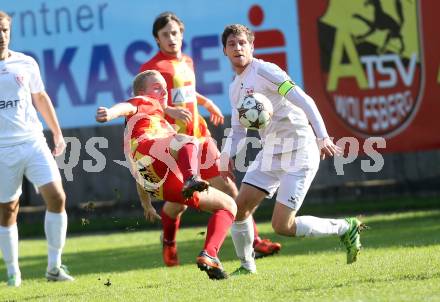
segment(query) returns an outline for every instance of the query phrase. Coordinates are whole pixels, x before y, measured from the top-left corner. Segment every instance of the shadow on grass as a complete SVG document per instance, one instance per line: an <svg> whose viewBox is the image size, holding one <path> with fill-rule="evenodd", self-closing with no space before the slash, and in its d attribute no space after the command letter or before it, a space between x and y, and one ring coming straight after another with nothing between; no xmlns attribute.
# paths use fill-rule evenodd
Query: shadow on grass
<svg viewBox="0 0 440 302"><path fill-rule="evenodd" d="M370 225L371 229L362 234L362 241L365 248L372 249L408 246L419 247L423 246L440 245L440 211L434 211L430 213L418 214L399 217L392 219L372 219ZM105 250L70 253L63 254L63 261L71 267L72 274L76 276L87 274L95 274L104 276L108 273L122 272L143 269L152 269L162 267L161 246L157 244L143 245L139 244L131 247L104 249ZM263 233L261 237L268 237L283 244L282 255L306 255L310 253L317 253L327 251L344 252L343 248L336 237L320 238L292 238L282 237L272 233ZM179 253L181 264L186 265L195 264L195 260L203 245L204 238L199 235L200 239L185 240L178 243ZM27 279L42 278L46 264L46 256L20 257L21 269ZM225 241L220 253L221 261L236 261L235 251L230 236ZM139 233L139 242L142 242L144 233ZM193 237L197 237L196 230Z"/></svg>

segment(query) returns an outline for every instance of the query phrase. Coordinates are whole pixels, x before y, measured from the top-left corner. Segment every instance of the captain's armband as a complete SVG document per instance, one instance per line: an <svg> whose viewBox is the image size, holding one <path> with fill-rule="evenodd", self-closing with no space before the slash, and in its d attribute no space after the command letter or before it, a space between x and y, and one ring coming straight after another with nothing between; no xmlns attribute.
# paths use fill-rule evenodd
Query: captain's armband
<svg viewBox="0 0 440 302"><path fill-rule="evenodd" d="M279 94L284 97L289 91L295 87L295 83L294 82L290 80L286 80L279 85L278 90L278 94Z"/></svg>

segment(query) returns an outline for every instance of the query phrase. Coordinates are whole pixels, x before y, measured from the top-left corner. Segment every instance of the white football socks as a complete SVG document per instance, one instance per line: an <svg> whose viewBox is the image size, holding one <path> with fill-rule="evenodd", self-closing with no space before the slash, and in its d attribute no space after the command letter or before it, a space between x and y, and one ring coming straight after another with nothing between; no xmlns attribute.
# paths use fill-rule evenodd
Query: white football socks
<svg viewBox="0 0 440 302"><path fill-rule="evenodd" d="M48 245L48 270L52 269L52 268L61 266L61 258L62 250L64 246L66 240L67 224L67 215L65 211L61 213L55 213L46 211L44 228Z"/></svg>
<svg viewBox="0 0 440 302"><path fill-rule="evenodd" d="M241 262L241 266L253 272L256 272L256 266L254 256L253 242L254 240L254 232L252 216L249 216L246 220L240 221L235 221L232 225L231 230L231 234L236 252L237 255Z"/></svg>
<svg viewBox="0 0 440 302"><path fill-rule="evenodd" d="M7 268L7 272L8 276L16 274L21 276L18 261L18 232L17 223L8 227L0 226L0 248L2 252L4 261Z"/></svg>
<svg viewBox="0 0 440 302"><path fill-rule="evenodd" d="M336 235L341 236L348 231L349 227L348 222L344 219L328 219L320 218L312 216L300 216L295 218L296 228L296 237L312 237L325 236Z"/></svg>

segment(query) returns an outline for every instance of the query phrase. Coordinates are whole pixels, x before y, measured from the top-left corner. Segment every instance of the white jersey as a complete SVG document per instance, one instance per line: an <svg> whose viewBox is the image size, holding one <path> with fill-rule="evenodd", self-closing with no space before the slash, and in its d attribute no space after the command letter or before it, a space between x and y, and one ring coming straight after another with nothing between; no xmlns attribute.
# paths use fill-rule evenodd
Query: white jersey
<svg viewBox="0 0 440 302"><path fill-rule="evenodd" d="M232 108L231 123L232 132L228 136L223 152L228 153L230 157L234 156L242 146L237 145L246 135L246 129L239 122L238 117L237 104L245 95L257 92L263 94L272 102L273 110L273 115L271 120L267 127L259 131L263 148L267 152L274 154L278 154L295 150L315 140L316 138L305 113L302 109L294 105L278 93L278 85L261 76L263 70L272 74L279 78L290 79L288 75L276 65L254 58L252 61L241 74L236 75L229 88L229 96Z"/></svg>
<svg viewBox="0 0 440 302"><path fill-rule="evenodd" d="M43 128L41 123L38 118L36 110L32 102L31 93L36 93L44 91L44 86L41 77L39 68L35 60L31 57L19 52L9 51L11 55L4 60L0 60L0 147L10 146L20 144L34 138L43 137Z"/></svg>

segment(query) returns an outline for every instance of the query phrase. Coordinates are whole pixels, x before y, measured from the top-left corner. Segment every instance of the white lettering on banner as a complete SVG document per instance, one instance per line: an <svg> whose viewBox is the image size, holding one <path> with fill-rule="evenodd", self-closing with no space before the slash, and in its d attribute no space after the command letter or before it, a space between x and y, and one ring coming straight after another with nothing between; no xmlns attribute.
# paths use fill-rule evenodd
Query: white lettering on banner
<svg viewBox="0 0 440 302"><path fill-rule="evenodd" d="M386 95L366 96L360 99L358 97L337 95L334 96L334 101L337 114L349 124L362 130L377 132L382 131L386 131L394 127L400 123L406 118L413 107L413 99L409 90L405 90L407 91L394 93Z"/></svg>
<svg viewBox="0 0 440 302"><path fill-rule="evenodd" d="M86 4L81 4L78 6L62 6L50 8L45 2L41 2L40 9L28 9L9 13L14 20L14 24L18 24L19 32L22 37L33 36L49 36L59 34L72 33L76 27L80 32L87 32L94 29L98 29L102 31L104 28L104 11L108 7L108 3L102 3L96 4L96 7L90 6Z"/></svg>
<svg viewBox="0 0 440 302"><path fill-rule="evenodd" d="M197 103L195 87L192 85L190 86L186 86L175 88L174 87L171 91L172 103L175 104L193 103Z"/></svg>
<svg viewBox="0 0 440 302"><path fill-rule="evenodd" d="M195 78L188 64L181 64L183 69L176 74L182 75L177 86L182 86L187 83L197 83L197 91L213 100L225 116L231 114L227 88L233 74L228 59L223 55L220 34L226 24L235 23L252 24L254 31L267 34L274 30L280 33L294 43L299 42L299 31L296 20L297 16L297 8L291 0L279 0L279 5L290 8L288 16L282 20L276 17L277 8L261 0L254 1L246 0L241 1L242 9L230 11L226 4L221 1L213 2L208 5L203 0L185 1L172 0L163 2L132 0L128 6L123 2L115 0L85 0L73 1L44 0L40 1L2 1L2 9L12 15L13 49L31 56L38 62L47 91L53 102L62 128L90 126L99 126L92 117L96 106L103 105L109 106L131 96L131 82L142 64L153 57L158 50L154 38L151 34L145 32L145 26L151 26L151 20L164 11L173 11L184 21L187 28L183 49L193 60L195 71ZM286 66L298 66L301 61L300 55L283 44L276 47L259 47L258 52L270 57L285 56ZM185 102L196 102L196 95L193 89L185 87L175 93L175 102L179 103L184 99L183 95L189 93L191 97L186 96ZM260 26L251 22L251 8L258 4L264 12L265 22ZM303 83L301 68L291 68L290 74L299 84ZM130 16L121 27L121 12L125 16ZM195 15L189 7L196 8L201 13ZM208 115L207 111L201 108L201 115ZM112 124L122 123L121 119L112 121Z"/></svg>
<svg viewBox="0 0 440 302"><path fill-rule="evenodd" d="M361 62L366 65L366 70L369 88L376 88L376 81L378 88L387 88L394 87L397 83L397 75L399 75L403 82L405 86L409 87L413 81L414 75L416 68L417 58L417 54L413 53L411 56L408 68L406 71L401 58L401 57L396 54L389 54L377 56L365 56L361 57ZM375 76L375 71L380 75L389 77L378 81L377 82ZM397 70L390 66L390 64L396 66Z"/></svg>

